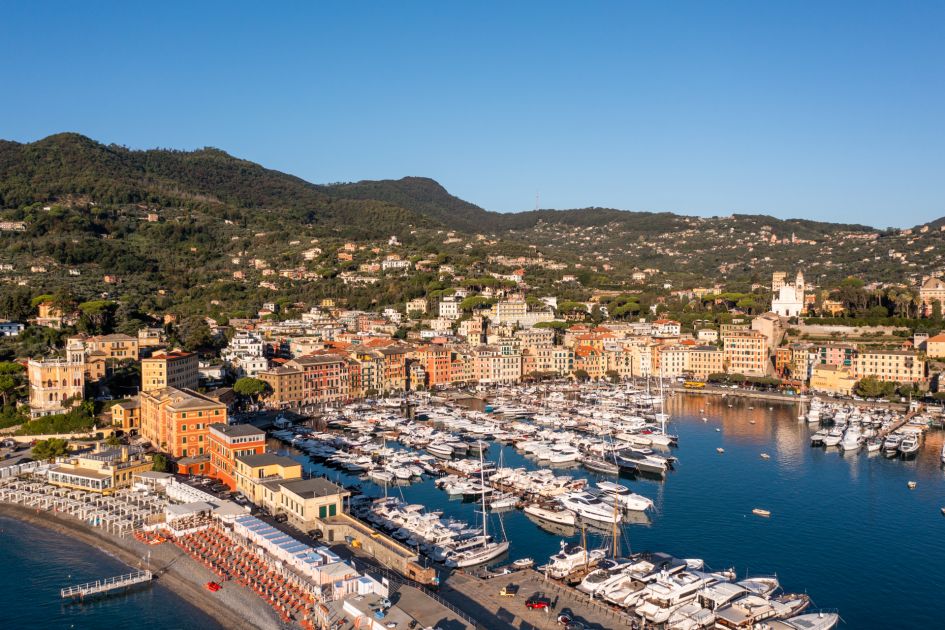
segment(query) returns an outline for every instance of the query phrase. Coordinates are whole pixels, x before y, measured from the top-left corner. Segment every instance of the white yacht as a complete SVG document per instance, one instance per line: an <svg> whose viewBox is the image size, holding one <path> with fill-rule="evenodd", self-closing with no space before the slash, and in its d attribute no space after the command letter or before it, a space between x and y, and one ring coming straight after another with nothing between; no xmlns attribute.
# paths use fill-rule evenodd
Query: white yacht
<svg viewBox="0 0 945 630"><path fill-rule="evenodd" d="M548 564L538 567L538 570L555 579L561 579L566 577L581 568L595 566L605 557L606 553L603 549L589 551L581 546L568 546L565 541L561 541L561 547L558 553L550 557Z"/></svg>
<svg viewBox="0 0 945 630"><path fill-rule="evenodd" d="M598 564L597 568L590 572L581 582L576 588L579 590L592 596L618 580L624 575L624 569L631 565L631 560L627 559L604 559Z"/></svg>
<svg viewBox="0 0 945 630"><path fill-rule="evenodd" d="M619 523L622 519L620 511L615 509L614 499L608 497L607 502L588 492L582 491L569 493L559 496L558 500L562 507L573 511L585 519L608 524Z"/></svg>
<svg viewBox="0 0 945 630"><path fill-rule="evenodd" d="M844 451L858 451L864 442L864 438L858 425L850 425L844 433L839 446Z"/></svg>
<svg viewBox="0 0 945 630"><path fill-rule="evenodd" d="M635 613L649 622L656 624L665 623L677 609L696 598L699 592L716 581L714 577L702 573L684 571L673 575L662 576L647 587L645 593L641 596L643 601L636 606Z"/></svg>
<svg viewBox="0 0 945 630"><path fill-rule="evenodd" d="M574 526L576 523L576 516L574 512L566 509L556 510L547 508L537 504L530 504L523 509L524 513L545 521L568 526Z"/></svg>
<svg viewBox="0 0 945 630"><path fill-rule="evenodd" d="M828 447L834 447L839 445L843 438L843 430L839 427L833 427L823 439L823 444Z"/></svg>
<svg viewBox="0 0 945 630"><path fill-rule="evenodd" d="M791 617L787 619L767 622L762 626L763 630L831 630L838 625L840 618L837 613L819 612L817 613L809 613Z"/></svg>
<svg viewBox="0 0 945 630"><path fill-rule="evenodd" d="M603 496L599 497L606 502L616 499L618 505L624 509L630 511L645 511L653 507L654 504L652 500L642 495L634 493L627 487L621 484L608 481L601 481L596 484L597 488Z"/></svg>
<svg viewBox="0 0 945 630"><path fill-rule="evenodd" d="M919 438L917 434L914 433L904 436L899 446L899 452L905 457L910 457L916 455L919 449Z"/></svg>

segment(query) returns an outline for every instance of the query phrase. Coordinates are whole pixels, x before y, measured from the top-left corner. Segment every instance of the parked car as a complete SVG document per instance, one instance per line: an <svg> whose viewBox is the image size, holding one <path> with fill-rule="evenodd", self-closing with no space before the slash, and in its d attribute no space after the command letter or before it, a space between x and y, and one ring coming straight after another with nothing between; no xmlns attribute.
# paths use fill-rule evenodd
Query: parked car
<svg viewBox="0 0 945 630"><path fill-rule="evenodd" d="M542 596L534 595L528 599L525 604L527 608L535 610L539 610L548 609L551 603L549 598Z"/></svg>

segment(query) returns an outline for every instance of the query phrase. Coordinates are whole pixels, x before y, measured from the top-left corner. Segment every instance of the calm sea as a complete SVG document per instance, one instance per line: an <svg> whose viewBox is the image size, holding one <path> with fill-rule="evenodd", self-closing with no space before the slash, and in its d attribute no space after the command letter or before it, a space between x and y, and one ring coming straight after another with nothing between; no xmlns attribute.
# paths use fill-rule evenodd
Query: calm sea
<svg viewBox="0 0 945 630"><path fill-rule="evenodd" d="M161 630L174 629L217 629L222 627L214 620L158 584L146 588L84 604L62 603L58 590L65 586L122 574L130 570L127 565L95 548L69 539L49 530L6 517L0 517L0 589L3 605L0 614L0 627L12 629L101 629L128 628Z"/></svg>
<svg viewBox="0 0 945 630"><path fill-rule="evenodd" d="M848 629L945 628L942 589L945 585L945 520L939 510L945 505L945 475L939 461L943 432L930 432L919 456L911 462L863 453L852 455L809 446L810 427L799 420L794 405L731 401L705 396L678 396L670 401L674 430L680 437L677 468L664 481L622 478L622 482L657 502L649 521L623 527L624 550L662 550L684 558L701 558L713 569L734 567L740 576L777 574L785 592L808 592L817 608L838 609ZM491 531L503 526L511 542L509 558L533 557L540 563L557 551L562 535L543 531L518 510L489 518ZM476 504L453 501L428 480L408 486L391 488L389 492L471 522L477 522ZM497 461L501 455L506 465L534 468L536 464L510 448L492 444L487 457ZM310 469L346 483L360 483L369 493L382 494L375 485L319 464L309 464ZM587 533L589 546L604 546L610 535ZM593 476L578 467L561 469L560 474L585 477ZM752 515L753 507L772 511L770 519ZM910 479L919 482L915 491L907 488ZM573 533L567 540L580 541L581 533Z"/></svg>

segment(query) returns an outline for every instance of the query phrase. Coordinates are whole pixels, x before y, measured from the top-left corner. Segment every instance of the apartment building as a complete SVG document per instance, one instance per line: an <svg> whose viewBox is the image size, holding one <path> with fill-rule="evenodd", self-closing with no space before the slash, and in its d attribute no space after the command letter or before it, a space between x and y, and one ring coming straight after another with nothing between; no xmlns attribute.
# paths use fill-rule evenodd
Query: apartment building
<svg viewBox="0 0 945 630"><path fill-rule="evenodd" d="M520 381L522 360L520 353L504 352L500 346L494 345L480 345L472 349L472 355L474 367L474 380L481 384L506 383L513 383Z"/></svg>
<svg viewBox="0 0 945 630"><path fill-rule="evenodd" d="M741 374L748 376L764 377L768 370L768 350L767 337L760 331L745 329L733 329L724 331L722 336L725 364L728 372Z"/></svg>
<svg viewBox="0 0 945 630"><path fill-rule="evenodd" d="M303 374L302 404L320 404L347 400L351 397L351 393L348 364L345 358L337 355L329 354L302 356L287 362L286 366L301 370Z"/></svg>
<svg viewBox="0 0 945 630"><path fill-rule="evenodd" d="M895 350L861 350L854 356L852 375L857 379L868 377L873 377L879 380L900 383L917 383L925 380L925 361L919 358L914 352Z"/></svg>
<svg viewBox="0 0 945 630"><path fill-rule="evenodd" d="M694 378L702 380L706 379L711 374L721 373L725 371L725 352L715 346L708 345L690 347L687 354L687 366L686 370L687 374Z"/></svg>
<svg viewBox="0 0 945 630"><path fill-rule="evenodd" d="M208 433L210 423L227 423L227 412L226 405L193 390L168 387L146 391L140 394L141 435L155 446L176 459L207 455L209 447ZM201 461L195 470L190 470L191 473L205 473L209 470Z"/></svg>
<svg viewBox="0 0 945 630"><path fill-rule="evenodd" d="M265 432L251 425L246 424L236 425L230 425L222 423L209 424L208 440L210 463L209 476L216 478L228 486L231 491L236 490L236 457L265 453L266 447L266 436Z"/></svg>
<svg viewBox="0 0 945 630"><path fill-rule="evenodd" d="M199 360L197 354L176 350L171 352L159 353L141 360L142 385L141 390L145 392L165 388L188 389L194 389L198 386L199 378Z"/></svg>
<svg viewBox="0 0 945 630"><path fill-rule="evenodd" d="M279 408L297 406L302 403L304 396L304 373L302 369L288 365L282 365L259 373L258 378L268 383L272 391L266 400L268 406Z"/></svg>

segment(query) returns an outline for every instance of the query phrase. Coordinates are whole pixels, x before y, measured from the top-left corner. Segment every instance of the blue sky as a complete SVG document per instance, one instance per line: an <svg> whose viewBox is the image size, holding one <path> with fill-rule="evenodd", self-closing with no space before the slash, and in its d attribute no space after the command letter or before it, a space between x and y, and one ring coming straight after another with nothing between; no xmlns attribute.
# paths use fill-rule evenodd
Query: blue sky
<svg viewBox="0 0 945 630"><path fill-rule="evenodd" d="M539 192L543 208L598 206L707 215L741 212L898 226L912 225L945 215L945 2L859 2L385 2L209 3L9 2L0 7L0 137L27 142L64 130L136 148L212 146L317 183L429 175L463 198L495 211L531 210Z"/></svg>

